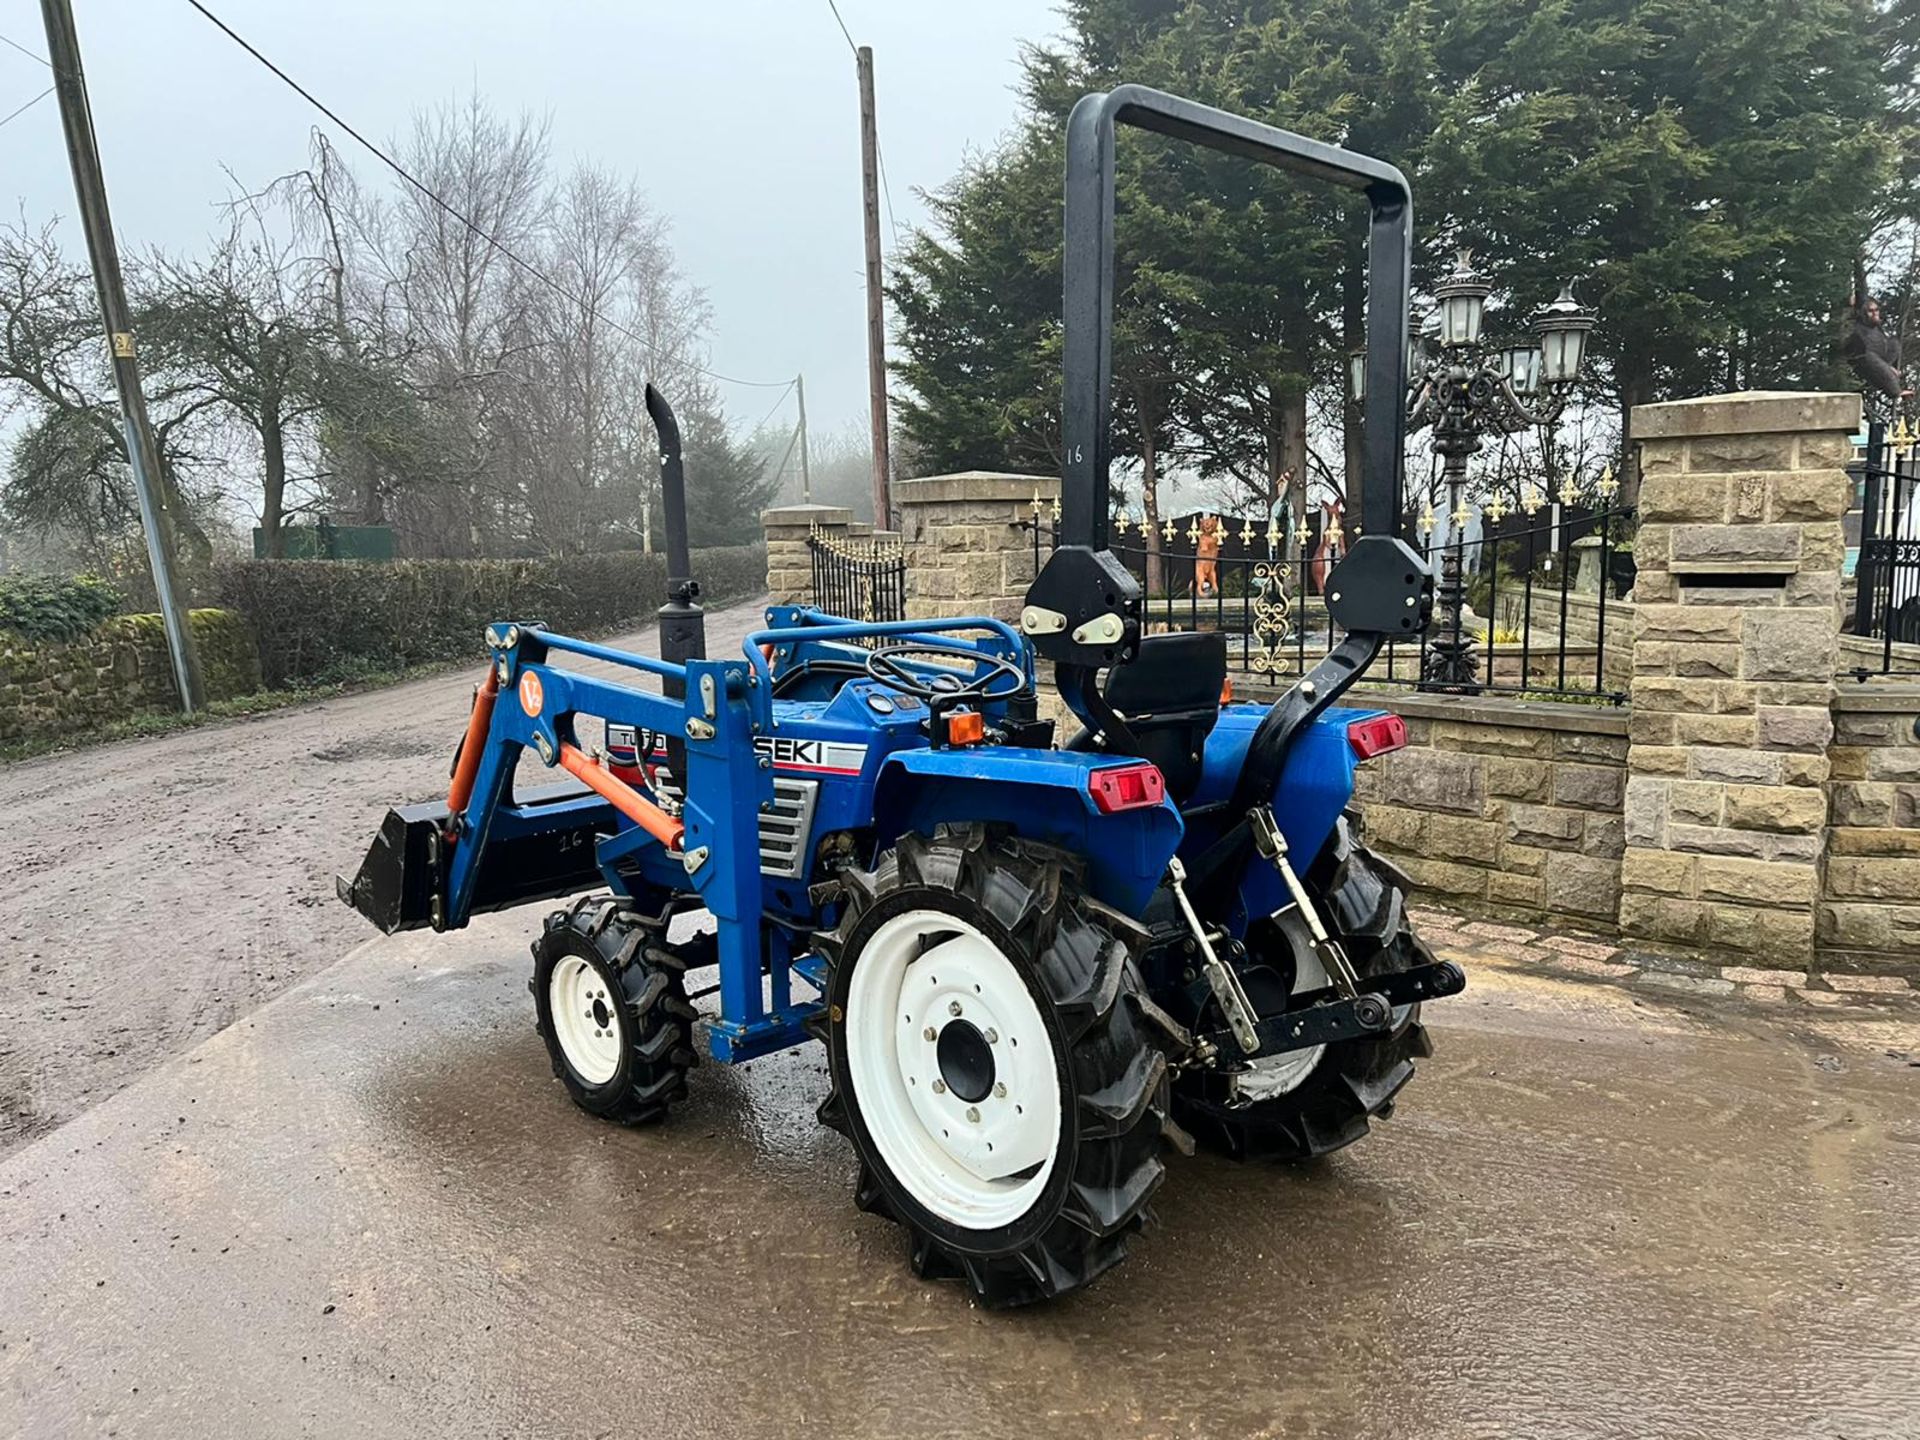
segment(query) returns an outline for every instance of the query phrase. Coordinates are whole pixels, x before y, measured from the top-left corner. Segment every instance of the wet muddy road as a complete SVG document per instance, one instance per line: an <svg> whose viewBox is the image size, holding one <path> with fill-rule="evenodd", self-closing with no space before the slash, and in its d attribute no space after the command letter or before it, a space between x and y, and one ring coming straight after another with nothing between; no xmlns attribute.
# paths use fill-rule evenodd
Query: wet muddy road
<svg viewBox="0 0 1920 1440"><path fill-rule="evenodd" d="M0 1165L0 1435L789 1436L1529 1436L1897 1437L1920 1431L1920 1071L1884 1053L1913 1023L1848 1013L1699 1015L1617 989L1480 964L1468 995L1430 1012L1439 1048L1374 1137L1308 1172L1175 1160L1154 1227L1094 1289L1047 1309L992 1315L908 1275L893 1228L851 1209L849 1152L811 1113L825 1086L815 1049L694 1077L693 1100L662 1128L629 1133L571 1109L530 1026L524 921L496 915L457 937L380 939Z"/></svg>
<svg viewBox="0 0 1920 1440"><path fill-rule="evenodd" d="M0 767L0 1153L49 1130L337 959L369 933L367 923L335 899L333 874L355 866L389 805L444 797L450 756L468 709L478 667L246 720ZM759 601L708 616L710 652L732 654L762 612ZM652 632L615 642L651 651Z"/></svg>

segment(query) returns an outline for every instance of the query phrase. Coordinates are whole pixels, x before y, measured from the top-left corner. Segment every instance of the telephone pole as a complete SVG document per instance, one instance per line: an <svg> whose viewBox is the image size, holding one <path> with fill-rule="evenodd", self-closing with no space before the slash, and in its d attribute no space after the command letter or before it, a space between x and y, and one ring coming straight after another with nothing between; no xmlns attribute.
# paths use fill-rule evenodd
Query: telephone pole
<svg viewBox="0 0 1920 1440"><path fill-rule="evenodd" d="M878 530L891 529L889 486L890 466L882 268L879 223L877 122L875 108L872 48L860 45L856 51L860 101L864 215L874 527Z"/></svg>
<svg viewBox="0 0 1920 1440"><path fill-rule="evenodd" d="M86 237L122 414L125 447L138 499L153 579L167 639L182 710L190 714L204 704L204 689L197 651L176 586L177 562L169 490L164 484L141 385L133 332L110 217L71 8L67 0L42 0L43 18L82 226Z"/></svg>
<svg viewBox="0 0 1920 1440"><path fill-rule="evenodd" d="M803 503L812 504L804 390L804 375L796 376L795 385L798 404L798 440L803 488Z"/></svg>

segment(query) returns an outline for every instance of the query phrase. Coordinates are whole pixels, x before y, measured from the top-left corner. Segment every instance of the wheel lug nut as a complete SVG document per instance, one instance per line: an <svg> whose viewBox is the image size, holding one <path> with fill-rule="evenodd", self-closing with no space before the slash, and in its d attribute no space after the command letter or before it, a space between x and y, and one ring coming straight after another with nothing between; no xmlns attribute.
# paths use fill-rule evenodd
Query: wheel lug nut
<svg viewBox="0 0 1920 1440"><path fill-rule="evenodd" d="M977 1107L969 1106L966 1112L966 1117L969 1122L978 1123L980 1119L980 1113Z"/></svg>
<svg viewBox="0 0 1920 1440"><path fill-rule="evenodd" d="M931 1088L935 1094L942 1094L946 1093L947 1088L943 1080L936 1078L931 1083Z"/></svg>
<svg viewBox="0 0 1920 1440"><path fill-rule="evenodd" d="M993 1091L995 1098L1005 1099L1007 1095L1007 1086L1003 1083L996 1083Z"/></svg>
<svg viewBox="0 0 1920 1440"><path fill-rule="evenodd" d="M937 1033L933 1026L927 1026L923 1031L923 1039L928 1042L934 1042L937 1038Z"/></svg>
<svg viewBox="0 0 1920 1440"><path fill-rule="evenodd" d="M958 1017L962 1015L962 1005L957 1001L950 1001L948 1009L949 1016Z"/></svg>
<svg viewBox="0 0 1920 1440"><path fill-rule="evenodd" d="M997 1030L990 1027L984 1033L984 1037L989 1044L997 1043L998 1037Z"/></svg>

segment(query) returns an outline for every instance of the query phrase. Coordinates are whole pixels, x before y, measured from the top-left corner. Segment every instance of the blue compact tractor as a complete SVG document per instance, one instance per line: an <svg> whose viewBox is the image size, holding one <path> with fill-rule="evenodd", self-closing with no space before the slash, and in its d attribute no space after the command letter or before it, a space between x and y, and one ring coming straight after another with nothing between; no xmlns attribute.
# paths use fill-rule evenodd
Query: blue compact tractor
<svg viewBox="0 0 1920 1440"><path fill-rule="evenodd" d="M1326 585L1336 645L1274 705L1222 703L1227 654L1219 633L1143 634L1140 586L1107 549L1114 129L1125 122L1346 186L1369 201L1368 394L1403 393L1411 196L1393 166L1131 85L1079 102L1067 134L1063 541L1032 583L1017 627L986 618L863 623L796 606L775 606L736 658L707 659L687 552L677 430L663 397L647 392L662 440L671 580L657 660L502 620L486 632L490 663L459 750L448 803L392 811L343 897L384 930L461 928L473 913L592 892L548 914L533 948L532 999L556 1075L579 1107L626 1125L662 1120L684 1096L700 1050L727 1064L819 1039L832 1077L818 1116L849 1138L859 1162L855 1204L900 1224L919 1275L962 1279L991 1306L1040 1301L1079 1287L1121 1259L1163 1177L1163 1154L1200 1142L1245 1159L1305 1160L1353 1142L1386 1114L1428 1047L1420 1006L1465 984L1408 930L1402 878L1360 844L1346 813L1358 764L1405 741L1398 717L1338 704L1389 641L1416 638L1429 622L1432 580L1423 559L1396 537L1403 418L1394 404L1370 406L1365 419L1364 531ZM1049 663L1071 733L1035 719L1037 663ZM694 1008L688 975L717 969L717 1014ZM568 774L559 784L515 787L528 755ZM611 663L631 684L564 666L569 656ZM577 726L584 715L604 724L604 745L589 747Z"/></svg>

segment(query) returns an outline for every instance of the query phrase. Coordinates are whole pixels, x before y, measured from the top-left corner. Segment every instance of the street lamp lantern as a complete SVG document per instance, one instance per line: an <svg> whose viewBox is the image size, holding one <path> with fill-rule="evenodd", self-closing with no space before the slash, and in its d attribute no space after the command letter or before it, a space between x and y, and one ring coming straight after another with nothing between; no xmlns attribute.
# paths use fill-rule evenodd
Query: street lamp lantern
<svg viewBox="0 0 1920 1440"><path fill-rule="evenodd" d="M1441 344L1447 347L1469 347L1479 344L1487 297L1493 288L1472 266L1470 251L1462 250L1457 257L1455 268L1445 280L1435 288L1434 295L1439 307Z"/></svg>
<svg viewBox="0 0 1920 1440"><path fill-rule="evenodd" d="M1353 404L1358 405L1365 403L1366 353L1365 347L1357 347L1349 352L1347 359L1348 369L1349 395Z"/></svg>
<svg viewBox="0 0 1920 1440"><path fill-rule="evenodd" d="M1428 426L1448 502L1449 523L1436 597L1436 630L1425 646L1422 662L1422 687L1457 693L1479 693L1478 633L1466 620L1465 530L1472 517L1468 493L1468 461L1482 449L1486 434L1513 435L1532 426L1549 433L1564 410L1582 368L1587 337L1597 321L1574 297L1570 285L1532 316L1529 337L1482 336L1491 284L1474 268L1470 252L1461 251L1448 276L1434 288L1433 336L1439 344L1425 356L1411 352L1406 417L1410 426ZM1551 491L1530 483L1516 494L1520 510L1530 517L1553 500ZM1418 527L1429 545L1437 522L1431 490ZM1501 494L1484 512L1496 527L1513 508Z"/></svg>
<svg viewBox="0 0 1920 1440"><path fill-rule="evenodd" d="M1564 285L1555 301L1536 312L1532 323L1539 335L1543 379L1554 386L1570 384L1580 376L1588 333L1594 328L1596 320L1593 314L1583 309L1573 294L1572 282Z"/></svg>
<svg viewBox="0 0 1920 1440"><path fill-rule="evenodd" d="M1539 388L1542 366L1542 351L1538 345L1525 341L1516 341L1508 343L1501 364L1501 369L1516 394L1525 397L1535 394Z"/></svg>
<svg viewBox="0 0 1920 1440"><path fill-rule="evenodd" d="M1430 312L1418 327L1410 330L1407 356L1409 377L1419 378L1427 371L1430 359L1430 340L1438 336L1438 315Z"/></svg>

